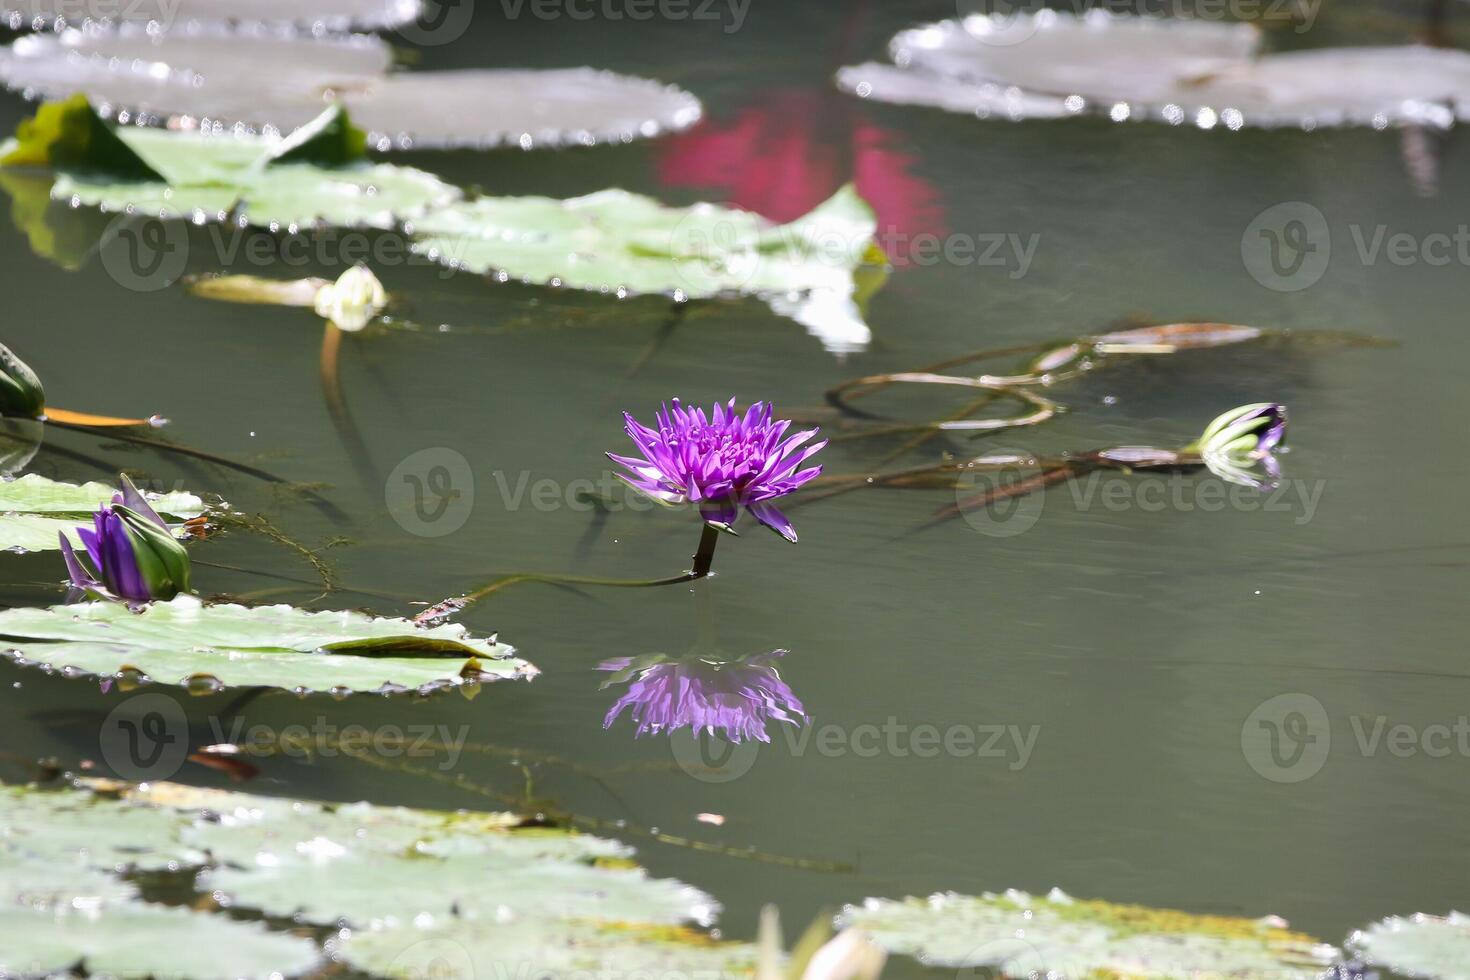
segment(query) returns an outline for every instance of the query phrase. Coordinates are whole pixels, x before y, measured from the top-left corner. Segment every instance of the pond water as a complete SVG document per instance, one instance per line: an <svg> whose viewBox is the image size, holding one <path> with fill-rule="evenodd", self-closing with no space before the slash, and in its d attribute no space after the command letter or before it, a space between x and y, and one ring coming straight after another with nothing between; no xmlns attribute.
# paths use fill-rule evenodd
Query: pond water
<svg viewBox="0 0 1470 980"><path fill-rule="evenodd" d="M441 772L501 795L337 759L270 762L250 790L441 807L500 807L526 791L634 843L651 872L696 883L722 900L726 935L750 937L761 903L778 900L789 926L861 897L1020 888L1239 915L1277 914L1330 942L1382 915L1464 907L1469 859L1461 827L1470 796L1464 729L1470 706L1463 599L1470 542L1463 512L1467 267L1369 253L1374 235L1464 235L1470 203L1463 138L1426 136L1441 176L1431 195L1405 164L1406 136L1394 130L1230 131L1079 120L1010 124L866 103L834 92L835 67L876 56L895 29L954 13L943 4L754 4L741 25L509 20L487 4L456 43L418 48L421 67L596 65L678 83L704 99L708 122L685 135L602 149L399 154L395 159L495 193L571 196L617 185L677 204L722 199L789 220L855 177L904 257L869 306L870 348L840 357L757 301L695 305L671 322L670 303L492 283L413 262L373 262L417 328L345 337L339 370L348 414L333 418L319 381L320 322L307 311L208 303L177 288L133 292L96 260L69 272L34 254L20 231L0 230L9 313L3 338L46 379L50 403L78 410L170 417L169 437L323 488L341 519L239 474L91 436L52 435L35 468L60 479L101 478L120 468L223 497L307 545L348 538L326 554L347 590L323 599L313 568L286 547L238 531L194 547L200 591L401 615L515 570L641 579L685 569L698 532L685 515L582 507L574 480L603 480L606 450L625 451L620 410L647 418L664 398L770 400L789 415L830 418L821 393L849 377L915 368L965 351L1094 333L1121 323L1213 321L1370 335L1393 345L1363 346L1307 338L1115 363L1049 393L1071 410L1043 428L931 441L886 465L919 465L950 453L1184 444L1226 407L1271 399L1289 405L1292 425L1282 493L1231 497L1209 477L1122 479L1057 488L996 520L928 522L953 491L866 490L794 507L797 546L750 525L720 545L706 605L690 586L628 591L518 584L463 613L467 626L500 635L543 671L537 679L423 700L263 697L233 711L234 694L179 699L201 739L230 724L441 726L508 753L467 751ZM618 691L600 689L605 658L688 651L705 629L732 656L785 648L779 670L809 712L807 726L699 767L671 740L602 721ZM8 754L97 760L99 722L126 695L0 663ZM1296 292L1264 287L1242 260L1242 238L1262 211L1292 201L1319 209L1333 237L1321 278ZM1404 42L1415 22L1374 5L1332 3L1309 33L1271 35L1271 46ZM403 476L463 458L457 530L410 517ZM0 600L16 605L54 601L55 554L0 563ZM1283 745L1275 764L1242 728L1293 720L1319 703L1332 739ZM327 234L324 249L231 268L264 276L337 275L344 237ZM868 470L904 444L897 438L835 440L821 455L829 474ZM915 235L1002 237L996 264L926 259ZM965 398L940 389L865 403L913 420L959 409ZM217 238L194 229L189 271L224 269ZM713 852L650 839L654 830L757 855ZM226 786L221 774L189 764L175 778ZM10 96L1 103L7 133L28 110ZM762 854L851 867L836 870L756 859ZM55 450L84 450L101 468Z"/></svg>

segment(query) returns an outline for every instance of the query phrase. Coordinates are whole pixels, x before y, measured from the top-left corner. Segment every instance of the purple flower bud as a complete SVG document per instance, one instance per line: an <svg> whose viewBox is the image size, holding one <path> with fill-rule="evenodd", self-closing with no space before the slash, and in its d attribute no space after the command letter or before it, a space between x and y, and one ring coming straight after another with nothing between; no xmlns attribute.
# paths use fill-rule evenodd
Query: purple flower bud
<svg viewBox="0 0 1470 980"><path fill-rule="evenodd" d="M60 533L60 545L72 585L93 595L136 603L159 599L171 599L181 591L188 591L190 570L187 552L133 484L124 475L121 492L95 513L92 528L79 528L77 533L86 549L85 558L77 554L66 534Z"/></svg>

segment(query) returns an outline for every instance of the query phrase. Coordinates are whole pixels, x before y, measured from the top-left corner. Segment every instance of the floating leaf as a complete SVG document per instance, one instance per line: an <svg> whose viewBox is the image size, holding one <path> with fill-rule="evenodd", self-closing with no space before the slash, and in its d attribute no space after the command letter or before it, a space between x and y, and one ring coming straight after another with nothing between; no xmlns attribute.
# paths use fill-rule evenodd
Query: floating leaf
<svg viewBox="0 0 1470 980"><path fill-rule="evenodd" d="M1315 980L1337 952L1305 935L1289 932L1281 921L1214 916L1072 898L1055 889L1046 898L1015 891L977 896L938 894L926 899L870 900L861 907L848 906L839 917L839 924L859 928L885 948L940 967L996 967L1008 976L1127 977L1131 980L1183 980L1204 975L1242 978L1268 976L1281 980Z"/></svg>
<svg viewBox="0 0 1470 980"><path fill-rule="evenodd" d="M1210 20L1116 15L1100 10L1078 16L1050 10L1001 18L976 15L959 20L944 21L900 32L890 42L889 53L897 66L961 82L1010 84L1028 92L1056 96L1112 91L1120 101L1158 103L1170 97L1181 78L1195 78L1244 61L1254 53L1259 33L1251 25Z"/></svg>
<svg viewBox="0 0 1470 980"><path fill-rule="evenodd" d="M268 932L262 925L136 901L91 903L96 896L85 895L79 908L41 908L14 906L0 909L0 932L8 938L0 952L0 973L27 976L66 975L80 962L88 976L138 977L187 977L199 980L292 976L310 972L320 958L314 943L294 936Z"/></svg>
<svg viewBox="0 0 1470 980"><path fill-rule="evenodd" d="M365 804L331 805L158 783L142 786L93 781L84 789L0 788L0 823L10 829L0 843L0 896L59 908L100 909L98 936L81 935L69 919L37 916L34 936L19 912L0 912L7 939L0 963L5 972L47 972L18 968L32 963L69 965L85 954L92 972L194 976L295 974L314 965L314 945L221 916L142 904L130 883L114 876L129 869L190 871L195 889L224 896L233 908L289 914L316 926L349 925L330 942L333 956L359 970L387 976L422 976L432 963L438 975L474 976L467 968L478 963L530 968L529 976L563 976L590 963L649 971L649 975L737 975L751 972L754 956L748 945L721 942L678 923L706 920L717 908L707 895L677 882L653 879L629 863L630 850L619 843L572 832L525 828L510 814L447 813ZM214 959L197 960L173 948L192 924L191 944L209 950ZM121 942L109 919L136 924L144 944ZM267 938L276 943L275 962L257 960Z"/></svg>
<svg viewBox="0 0 1470 980"><path fill-rule="evenodd" d="M1417 46L1325 49L1255 56L1256 31L1248 25L1186 19L1120 15L1096 9L1080 15L1046 10L1003 17L976 15L900 32L889 46L896 67L874 64L847 67L838 74L839 86L862 97L905 104L922 104L989 117L1048 118L1099 112L1117 121L1147 119L1202 127L1371 125L1412 124L1451 125L1470 99L1470 53Z"/></svg>
<svg viewBox="0 0 1470 980"><path fill-rule="evenodd" d="M184 594L168 602L153 602L135 615L123 604L99 602L40 609L18 608L0 612L0 636L10 637L14 646L7 654L17 661L109 677L126 667L139 671L155 682L186 684L207 676L225 687L273 687L305 691L345 689L388 693L403 690L429 691L473 681L532 676L536 668L514 657L511 648L492 640L474 639L458 624L423 630L402 619L373 617L353 611L310 612L283 605L260 607L204 603ZM371 657L326 650L336 644L371 641ZM440 640L445 656L424 658L421 643ZM447 656L450 643L461 646L459 656ZM394 655L395 640L403 643L401 655Z"/></svg>
<svg viewBox="0 0 1470 980"><path fill-rule="evenodd" d="M59 549L58 532L66 531L76 541L74 530L79 524L90 524L92 513L113 498L117 488L98 482L77 485L53 481L37 474L27 474L12 480L0 481L0 548L27 552ZM203 500L184 491L165 494L145 494L154 509L163 516L179 521L189 520L205 512Z"/></svg>
<svg viewBox="0 0 1470 980"><path fill-rule="evenodd" d="M138 180L163 180L162 176L150 166L92 111L84 96L78 95L64 101L41 105L33 118L20 122L15 137L0 147L0 166L87 170L94 169L119 179Z"/></svg>
<svg viewBox="0 0 1470 980"><path fill-rule="evenodd" d="M412 980L430 975L458 980L517 975L524 969L529 976L552 978L611 976L736 978L755 973L756 955L748 945L715 941L689 929L618 924L606 925L558 920L502 921L466 918L434 922L426 927L399 926L370 931L356 930L344 938L329 941L331 950L363 971L384 977Z"/></svg>
<svg viewBox="0 0 1470 980"><path fill-rule="evenodd" d="M879 260L872 241L877 222L869 205L849 185L805 216L785 225L774 225L754 213L700 203L688 208L668 208L655 200L618 189L568 200L534 197L476 199L433 211L414 224L414 250L451 266L510 279L625 295L654 292L686 299L750 293L767 299L779 312L793 313L804 303L823 301L838 307L847 325L832 335L846 349L863 346L868 338L856 301L855 271L864 263ZM832 318L813 317L813 324L831 324Z"/></svg>
<svg viewBox="0 0 1470 980"><path fill-rule="evenodd" d="M289 976L311 971L322 959L313 942L268 930L262 925L141 901L135 886L113 874L126 869L168 870L189 859L188 849L178 840L178 820L158 812L96 800L89 793L0 787L0 822L7 830L0 844L0 933L6 937L0 948L0 975L38 975L68 974L79 965L92 976L182 976L209 978Z"/></svg>
<svg viewBox="0 0 1470 980"><path fill-rule="evenodd" d="M1368 965L1382 967L1404 976L1432 980L1470 980L1470 916L1452 911L1446 918L1421 914L1408 917L1391 916L1355 933L1348 940L1348 948Z"/></svg>
<svg viewBox="0 0 1470 980"><path fill-rule="evenodd" d="M233 0L138 0L101 7L107 15L77 19L78 5L68 0L0 0L0 15L12 30L27 28L54 30L90 22L145 25L156 23L171 31L204 24L288 27L316 33L357 29L372 30L396 27L414 20L421 14L420 0L315 0L307 6L296 0L250 0L249 4Z"/></svg>
<svg viewBox="0 0 1470 980"><path fill-rule="evenodd" d="M458 189L421 170L359 160L361 135L339 107L331 107L299 133L286 138L245 136L228 138L137 128L117 129L119 141L155 179L136 179L134 165L125 160L122 172L108 170L116 157L103 142L101 155L86 155L87 142L59 156L50 149L58 144L37 138L22 143L3 159L20 160L20 165L53 165L58 174L50 193L52 198L114 210L135 210L151 214L221 220L233 211L241 221L268 227L296 228L324 223L346 226L390 227L431 207L449 203L459 197ZM53 119L50 128L84 129L84 119L106 129L83 101L71 100L61 106L43 106L37 115ZM328 166L322 161L344 161Z"/></svg>
<svg viewBox="0 0 1470 980"><path fill-rule="evenodd" d="M340 99L379 149L513 144L524 146L624 142L693 126L702 113L698 100L683 90L646 79L586 68L388 73L392 60L389 46L375 37L292 37L203 29L186 33L68 31L58 35L22 37L0 55L0 83L35 96L59 99L80 91L123 122L135 119L217 131L238 124L253 130L287 132L310 121L324 109L324 93Z"/></svg>

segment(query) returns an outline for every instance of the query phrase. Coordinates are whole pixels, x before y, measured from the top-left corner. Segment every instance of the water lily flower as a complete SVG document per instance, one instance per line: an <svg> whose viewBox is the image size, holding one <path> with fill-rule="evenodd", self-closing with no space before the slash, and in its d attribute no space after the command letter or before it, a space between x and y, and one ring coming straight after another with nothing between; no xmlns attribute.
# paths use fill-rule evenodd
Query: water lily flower
<svg viewBox="0 0 1470 980"><path fill-rule="evenodd" d="M167 600L190 589L190 566L188 554L181 543L173 537L165 521L157 514L127 477L121 477L121 492L94 514L94 527L77 529L86 550L85 558L77 554L66 534L60 532L60 544L73 587L98 597L118 599L132 603L143 603L155 599Z"/></svg>
<svg viewBox="0 0 1470 980"><path fill-rule="evenodd" d="M1284 444L1287 415L1285 406L1275 403L1255 403L1234 409L1222 414L1208 425L1198 441L1185 451L1197 451L1205 464L1214 474L1229 482L1260 489L1280 478L1280 468L1273 450ZM1266 479L1262 480L1253 472L1258 465L1265 473Z"/></svg>
<svg viewBox="0 0 1470 980"><path fill-rule="evenodd" d="M677 398L656 414L657 429L646 427L625 412L625 429L642 456L631 458L608 453L610 459L628 469L632 477L622 477L631 487L667 505L694 502L707 525L731 531L742 505L758 521L794 543L798 539L793 525L771 501L790 493L820 474L821 466L799 469L804 462L826 445L826 440L806 445L819 430L813 429L786 436L790 421L773 419L769 403L755 402L741 415L733 398L726 405L716 404L708 417L702 408L684 409Z"/></svg>
<svg viewBox="0 0 1470 980"><path fill-rule="evenodd" d="M45 397L42 383L34 371L7 347L0 345L0 415L7 418L40 419L45 415Z"/></svg>
<svg viewBox="0 0 1470 980"><path fill-rule="evenodd" d="M627 691L613 705L604 718L604 728L608 729L626 708L637 726L635 735L667 733L688 726L696 735L702 730L736 743L752 739L770 743L767 725L772 719L800 726L806 717L803 706L772 663L788 652L781 649L727 661L692 655L676 660L660 654L606 660L597 669L617 673L603 684L604 689L620 682L631 682Z"/></svg>
<svg viewBox="0 0 1470 980"><path fill-rule="evenodd" d="M360 331L387 306L387 294L381 283L367 266L358 264L345 271L336 282L321 287L316 293L314 307L317 314L328 319L341 330L352 332Z"/></svg>

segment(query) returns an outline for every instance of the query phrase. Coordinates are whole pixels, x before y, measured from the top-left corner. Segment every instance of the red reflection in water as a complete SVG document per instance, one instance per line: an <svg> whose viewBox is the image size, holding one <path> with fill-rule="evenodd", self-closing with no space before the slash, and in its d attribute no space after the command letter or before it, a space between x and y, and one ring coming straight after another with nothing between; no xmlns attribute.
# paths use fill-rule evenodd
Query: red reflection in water
<svg viewBox="0 0 1470 980"><path fill-rule="evenodd" d="M878 241L895 265L905 265L915 235L945 236L948 232L938 192L915 172L918 156L902 147L902 136L863 119L860 111L842 97L799 88L766 90L729 118L709 118L690 131L669 138L658 150L658 172L661 182L670 186L718 189L720 199L778 222L792 221L813 209L851 180L878 215Z"/></svg>

